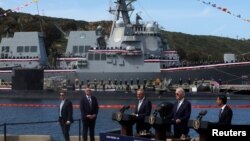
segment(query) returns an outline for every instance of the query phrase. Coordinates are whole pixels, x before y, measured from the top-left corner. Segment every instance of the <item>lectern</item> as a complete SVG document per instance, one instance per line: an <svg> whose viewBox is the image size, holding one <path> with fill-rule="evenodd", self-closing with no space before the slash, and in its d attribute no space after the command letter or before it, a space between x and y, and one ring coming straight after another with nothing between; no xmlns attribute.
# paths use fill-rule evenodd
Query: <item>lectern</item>
<svg viewBox="0 0 250 141"><path fill-rule="evenodd" d="M125 114L121 112L115 112L117 113L113 113L112 116L112 120L118 121L121 126L121 135L132 136L133 136L133 125L135 122L136 121L134 116L127 114Z"/></svg>
<svg viewBox="0 0 250 141"><path fill-rule="evenodd" d="M199 141L208 141L210 136L211 136L211 132L212 128L218 127L218 125L214 123L206 121L202 121L203 115L204 117L207 113L207 110L203 110L199 112L199 114L195 120L189 120L188 125L189 128L193 128L199 135Z"/></svg>
<svg viewBox="0 0 250 141"><path fill-rule="evenodd" d="M150 124L155 130L155 139L158 140L166 140L166 138L171 136L171 132L172 114L173 104L168 102L163 102L158 105L153 114L145 118L145 122ZM157 116L158 115L160 116Z"/></svg>
<svg viewBox="0 0 250 141"><path fill-rule="evenodd" d="M206 141L208 140L208 136L209 132L208 129L209 131L210 122L198 120L190 120L188 123L188 127L194 129L199 135L199 141Z"/></svg>
<svg viewBox="0 0 250 141"><path fill-rule="evenodd" d="M157 117L153 115L149 116L148 115L145 119L145 122L149 124L154 128L155 132L155 139L158 140L166 140L167 136L170 136L171 132L171 120L162 118L161 117Z"/></svg>

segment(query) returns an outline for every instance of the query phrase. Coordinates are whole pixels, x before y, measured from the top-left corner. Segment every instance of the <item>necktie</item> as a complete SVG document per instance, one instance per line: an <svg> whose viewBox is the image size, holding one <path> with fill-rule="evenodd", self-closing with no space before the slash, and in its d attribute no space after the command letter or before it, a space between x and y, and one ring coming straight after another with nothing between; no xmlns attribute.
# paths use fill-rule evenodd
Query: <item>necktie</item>
<svg viewBox="0 0 250 141"><path fill-rule="evenodd" d="M92 108L92 106L91 97L87 97L90 107L91 110Z"/></svg>
<svg viewBox="0 0 250 141"><path fill-rule="evenodd" d="M222 113L222 109L220 109L219 114L219 118L220 118Z"/></svg>

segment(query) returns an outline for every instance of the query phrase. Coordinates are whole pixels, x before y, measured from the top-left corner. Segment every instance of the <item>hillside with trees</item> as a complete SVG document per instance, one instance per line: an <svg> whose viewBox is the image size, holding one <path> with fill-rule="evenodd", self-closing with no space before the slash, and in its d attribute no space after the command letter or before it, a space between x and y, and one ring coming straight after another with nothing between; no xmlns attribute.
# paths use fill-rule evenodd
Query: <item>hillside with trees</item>
<svg viewBox="0 0 250 141"><path fill-rule="evenodd" d="M99 24L104 28L107 35L108 35L111 27L111 21L88 22L84 21L79 21L70 19L56 18L43 16L33 15L22 13L10 13L6 16L0 17L0 31L1 37L13 36L14 32L39 31L43 31L45 34L45 40L46 48L47 52L50 57L57 53L63 54L66 48L67 41L67 37L70 31L83 30L92 30L96 29ZM224 53L235 53L241 60L250 58L250 44L250 40L238 40L229 38L212 36L192 35L181 33L162 31L162 36L166 45L172 50L177 50L179 54L182 62L183 61L197 62L202 61L222 61ZM4 13L6 11L0 8L0 13Z"/></svg>

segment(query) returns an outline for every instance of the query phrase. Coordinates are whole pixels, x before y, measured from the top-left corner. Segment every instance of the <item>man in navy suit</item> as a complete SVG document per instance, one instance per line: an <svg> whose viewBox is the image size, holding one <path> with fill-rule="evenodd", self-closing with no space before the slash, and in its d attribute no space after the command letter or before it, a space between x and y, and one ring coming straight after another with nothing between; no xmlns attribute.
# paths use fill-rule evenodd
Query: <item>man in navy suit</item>
<svg viewBox="0 0 250 141"><path fill-rule="evenodd" d="M92 96L91 93L91 89L87 87L86 89L85 87L85 94L81 100L80 104L80 108L82 120L83 128L83 141L87 141L87 137L88 131L89 130L90 139L91 141L95 141L94 134L95 136L95 125L98 112L99 108L98 102L96 98L97 97Z"/></svg>
<svg viewBox="0 0 250 141"><path fill-rule="evenodd" d="M148 132L150 128L150 126L146 123L144 121L146 116L150 116L151 112L152 106L151 102L145 98L144 90L140 89L138 90L137 91L137 95L138 103L136 104L135 111L132 115L136 116L136 130L138 134L141 132L145 131Z"/></svg>
<svg viewBox="0 0 250 141"><path fill-rule="evenodd" d="M184 138L188 136L189 130L188 126L188 122L190 118L191 112L191 103L187 100L185 98L185 90L184 92L183 88L177 88L175 93L176 99L177 100L174 104L173 109L173 114L174 132L174 136L178 138Z"/></svg>
<svg viewBox="0 0 250 141"><path fill-rule="evenodd" d="M59 106L59 121L64 137L65 141L70 141L69 134L70 126L72 122L73 124L73 109L72 102L69 100L65 98L65 94L64 92L60 92L60 98L61 102Z"/></svg>
<svg viewBox="0 0 250 141"><path fill-rule="evenodd" d="M222 125L229 126L231 125L231 121L232 119L233 113L231 109L227 104L227 97L224 95L219 95L217 98L216 102L219 107L220 107L219 116L218 124Z"/></svg>

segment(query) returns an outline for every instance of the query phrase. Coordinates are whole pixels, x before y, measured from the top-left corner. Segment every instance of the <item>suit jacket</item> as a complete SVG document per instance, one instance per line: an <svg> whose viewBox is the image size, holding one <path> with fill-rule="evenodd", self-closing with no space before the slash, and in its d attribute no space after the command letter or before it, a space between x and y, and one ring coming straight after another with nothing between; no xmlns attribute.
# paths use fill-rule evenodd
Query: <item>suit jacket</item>
<svg viewBox="0 0 250 141"><path fill-rule="evenodd" d="M151 112L152 106L151 102L145 98L144 99L140 107L139 112L138 110L139 100L138 103L136 105L135 110L135 114L138 114L138 119L143 121L143 123L146 116L150 116Z"/></svg>
<svg viewBox="0 0 250 141"><path fill-rule="evenodd" d="M175 102L173 108L173 115L175 135L176 134L180 135L183 134L187 135L189 131L188 124L189 118L190 120L191 110L191 103L185 99L184 99L183 103L181 105L178 110L177 112L178 102ZM181 121L181 123L177 124L175 124L176 119L180 119Z"/></svg>
<svg viewBox="0 0 250 141"><path fill-rule="evenodd" d="M90 105L89 101L86 96L83 96L80 102L80 108L82 120L86 120L87 119L86 116L89 115L93 115L93 114L97 115L99 110L99 107L98 102L96 98L97 97L91 96L91 108Z"/></svg>
<svg viewBox="0 0 250 141"><path fill-rule="evenodd" d="M138 134L139 132L144 130L148 130L150 129L150 125L144 122L145 121L145 117L148 116L150 116L152 107L152 105L150 101L144 98L144 100L143 100L139 110L138 111L139 100L137 104L136 103L135 114L138 114L138 117L136 119L136 130Z"/></svg>
<svg viewBox="0 0 250 141"><path fill-rule="evenodd" d="M225 106L224 110L223 111L219 117L219 119L218 124L227 125L231 125L231 122L233 114L232 110L229 106Z"/></svg>
<svg viewBox="0 0 250 141"><path fill-rule="evenodd" d="M63 122L70 121L72 124L73 122L73 106L71 101L67 99L65 99L64 103L61 110L61 117L58 117L62 119L61 120L65 121ZM59 107L59 111L60 113L60 109ZM60 108L60 105L59 106Z"/></svg>

